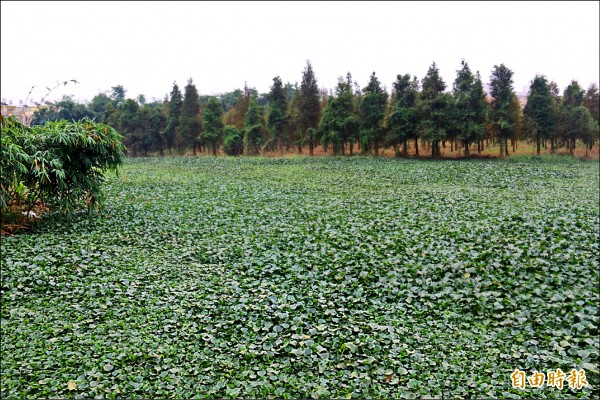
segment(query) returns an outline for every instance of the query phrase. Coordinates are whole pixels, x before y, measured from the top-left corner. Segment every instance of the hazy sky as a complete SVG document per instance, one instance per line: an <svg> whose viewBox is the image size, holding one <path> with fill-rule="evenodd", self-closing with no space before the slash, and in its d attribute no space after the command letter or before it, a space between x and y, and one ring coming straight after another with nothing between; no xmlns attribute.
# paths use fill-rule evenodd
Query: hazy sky
<svg viewBox="0 0 600 400"><path fill-rule="evenodd" d="M171 90L174 80L183 89L190 76L201 94L215 94L242 88L246 82L260 92L268 91L274 76L279 75L284 82L299 82L307 59L311 61L320 87L334 89L338 78L350 71L360 86L364 88L373 70L388 90L398 74L412 74L422 80L432 62L436 62L447 85L451 87L462 58L466 60L473 71L480 71L484 83L488 83L493 66L503 63L514 72L514 88L519 93L538 72L557 82L562 91L574 78L584 87L599 80L599 2L208 2L31 2L1 1L1 97L16 103L25 99L32 85L37 86L31 95L37 102L58 81L76 79L79 83L57 88L48 99L56 99L69 94L82 102L117 85L123 85L132 99L140 94L161 99Z"/></svg>

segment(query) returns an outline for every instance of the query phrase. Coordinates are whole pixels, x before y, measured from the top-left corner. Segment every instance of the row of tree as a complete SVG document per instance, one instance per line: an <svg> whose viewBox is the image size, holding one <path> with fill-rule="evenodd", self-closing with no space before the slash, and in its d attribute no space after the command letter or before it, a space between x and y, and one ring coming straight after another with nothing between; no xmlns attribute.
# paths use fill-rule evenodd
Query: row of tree
<svg viewBox="0 0 600 400"><path fill-rule="evenodd" d="M125 136L124 142L132 155L172 152L182 154L187 150L217 154L220 148L228 155L253 154L290 151L295 146L300 154L307 146L310 156L318 145L337 154L371 153L377 156L382 148L394 148L397 156L407 156L409 145L419 156L419 144L428 148L433 158L441 157L441 150L449 143L452 151L461 149L467 157L474 145L479 153L491 142L499 144L499 156L509 155L509 140L514 153L518 140L536 141L538 155L543 145L552 151L565 146L572 154L578 139L589 149L598 139L599 94L597 84L592 84L585 92L575 80L560 95L557 85L542 76L536 76L531 83L525 107L521 106L513 87L513 72L504 65L494 66L489 83L490 93L486 95L480 75L471 71L467 62L462 61L450 91L433 62L422 81L408 75L398 75L389 95L373 72L367 85L361 89L348 72L345 78L340 77L334 92L319 88L311 63L307 61L300 85L284 84L277 75L268 93L259 95L256 90L247 87L217 96L201 96L190 78L182 93L175 82L170 94L162 101L147 102L143 96L133 99L125 97L125 89L121 86L114 86L110 95L99 93L88 105L76 104L67 97L53 107L41 109L34 117L33 123L43 123L47 120L93 118L114 127Z"/></svg>

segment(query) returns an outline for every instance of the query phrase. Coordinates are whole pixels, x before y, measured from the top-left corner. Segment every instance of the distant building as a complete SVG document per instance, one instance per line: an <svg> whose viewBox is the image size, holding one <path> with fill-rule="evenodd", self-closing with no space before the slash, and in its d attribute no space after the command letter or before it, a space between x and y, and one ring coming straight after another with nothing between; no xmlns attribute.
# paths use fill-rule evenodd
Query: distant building
<svg viewBox="0 0 600 400"><path fill-rule="evenodd" d="M524 108L527 102L527 97L529 89L529 87L525 86L524 86L521 92L516 92L516 94L521 106L521 108Z"/></svg>
<svg viewBox="0 0 600 400"><path fill-rule="evenodd" d="M13 104L12 99L7 103L3 97L1 107L1 113L2 117L17 116L19 121L20 122L27 126L29 126L31 122L33 114L41 107L33 104L28 106L23 104L22 100L20 101L18 106Z"/></svg>

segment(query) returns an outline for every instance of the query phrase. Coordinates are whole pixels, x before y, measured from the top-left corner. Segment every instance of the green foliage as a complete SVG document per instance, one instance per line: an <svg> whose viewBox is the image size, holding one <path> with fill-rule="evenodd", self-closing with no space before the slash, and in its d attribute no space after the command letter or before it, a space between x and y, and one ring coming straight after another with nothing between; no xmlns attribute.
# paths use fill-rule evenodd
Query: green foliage
<svg viewBox="0 0 600 400"><path fill-rule="evenodd" d="M583 102L584 98L585 91L581 88L578 82L573 80L567 87L564 92L562 98L562 105L568 108L573 108L581 106Z"/></svg>
<svg viewBox="0 0 600 400"><path fill-rule="evenodd" d="M510 127L508 130L507 138L509 138L512 140L518 140L522 139L523 130L524 122L523 112L519 100L515 94L511 97L511 102L508 111L508 116L510 123ZM505 151L505 155L509 153Z"/></svg>
<svg viewBox="0 0 600 400"><path fill-rule="evenodd" d="M294 95L288 105L288 118L287 135L289 139L287 144L289 145L293 144L297 145L298 151L300 153L302 153L302 147L304 143L304 136L300 124L300 114L299 109L300 101L299 88L297 84L295 86Z"/></svg>
<svg viewBox="0 0 600 400"><path fill-rule="evenodd" d="M543 138L551 138L554 134L558 116L554 97L551 92L547 79L543 76L537 75L532 82L528 93L527 102L523 111L525 117L532 128L533 134L537 143L537 153L540 154L540 143Z"/></svg>
<svg viewBox="0 0 600 400"><path fill-rule="evenodd" d="M422 81L422 88L421 97L423 101L431 101L435 99L439 94L444 92L446 88L446 85L439 73L439 69L434 61L431 66L430 66L426 75Z"/></svg>
<svg viewBox="0 0 600 400"><path fill-rule="evenodd" d="M264 130L264 125L262 113L262 110L257 103L255 98L251 97L249 103L248 110L244 119L244 154L254 155L258 154L260 148L264 142L263 136Z"/></svg>
<svg viewBox="0 0 600 400"><path fill-rule="evenodd" d="M449 94L444 92L446 85L440 75L435 61L429 68L428 72L422 81L422 87L420 107L420 122L419 126L422 137L431 142L432 158L438 158L441 154L439 146L439 142L447 137L447 132L454 127L454 98Z"/></svg>
<svg viewBox="0 0 600 400"><path fill-rule="evenodd" d="M12 201L20 201L24 200L24 192L25 188L24 181L25 177L28 173L32 158L23 147L25 145L28 128L21 124L13 117L9 117L1 119L1 133L0 138L1 142L0 173L0 209L4 210Z"/></svg>
<svg viewBox="0 0 600 400"><path fill-rule="evenodd" d="M444 161L353 158L128 158L123 171L129 179L108 178L106 218L91 220L78 215L71 221L48 219L31 234L2 238L0 311L2 340L0 392L3 398L312 398L597 398L600 392L598 320L599 270L599 163L556 157L497 160ZM527 372L584 368L590 387L579 390L544 388L512 389L510 375L516 367Z"/></svg>
<svg viewBox="0 0 600 400"><path fill-rule="evenodd" d="M177 84L174 81L167 110L167 117L166 126L162 133L164 141L168 149L171 150L176 144L176 133L181 113L183 98ZM182 153L183 149L178 147L179 152Z"/></svg>
<svg viewBox="0 0 600 400"><path fill-rule="evenodd" d="M137 125L133 134L126 143L133 156L142 153L147 157L149 152L160 152L161 156L165 147L164 140L161 133L166 126L166 118L160 108L154 108L149 105L146 105L138 109L136 117L137 121Z"/></svg>
<svg viewBox="0 0 600 400"><path fill-rule="evenodd" d="M424 117L421 121L420 126L422 133L422 137L432 143L432 157L436 158L440 156L439 142L447 138L449 130L454 128L454 98L448 93L441 93L431 100L423 101L421 111Z"/></svg>
<svg viewBox="0 0 600 400"><path fill-rule="evenodd" d="M317 129L320 121L321 108L319 90L314 72L311 63L307 60L305 69L302 74L302 80L297 94L298 120L298 127L301 133L301 138L309 142L309 154L312 155L314 147L318 138L310 133L317 132L313 130L309 131L309 128Z"/></svg>
<svg viewBox="0 0 600 400"><path fill-rule="evenodd" d="M116 119L118 119L118 115L119 115L117 111L112 104L113 103L108 103L105 109L101 119L99 122L105 123L111 125L115 125L116 123Z"/></svg>
<svg viewBox="0 0 600 400"><path fill-rule="evenodd" d="M293 85L289 82L287 82L284 86L284 90L285 90L288 103L289 104L294 97L298 90L297 84L295 85Z"/></svg>
<svg viewBox="0 0 600 400"><path fill-rule="evenodd" d="M238 96L237 98L235 107L231 111L232 115L231 117L231 121L225 123L235 126L238 130L242 130L244 127L244 121L250 102L250 98L256 96L253 96L253 91L245 84L243 92L238 92Z"/></svg>
<svg viewBox="0 0 600 400"><path fill-rule="evenodd" d="M596 130L595 135L586 136L586 144L591 148L592 145L600 140L600 133L598 127L600 124L600 97L598 88L596 83L592 83L588 88L582 103L583 106L587 108L590 113L591 117L595 120L596 124Z"/></svg>
<svg viewBox="0 0 600 400"><path fill-rule="evenodd" d="M239 88L233 91L220 94L216 96L222 104L223 110L227 110L230 107L234 107L237 105L237 101L238 97L243 93Z"/></svg>
<svg viewBox="0 0 600 400"><path fill-rule="evenodd" d="M393 90L392 109L389 121L389 131L388 144L395 146L397 156L399 152L398 146L402 144L404 148L404 156L406 156L407 142L410 139L414 139L418 137L419 110L418 100L419 102L418 81L416 77L412 80L409 74L397 75L397 79L393 84Z"/></svg>
<svg viewBox="0 0 600 400"><path fill-rule="evenodd" d="M374 72L373 71L368 84L363 90L363 96L361 100L360 107L361 120L360 127L360 141L363 152L374 150L375 155L379 155L379 148L385 136L385 130L383 125L388 98L388 94L382 87Z"/></svg>
<svg viewBox="0 0 600 400"><path fill-rule="evenodd" d="M111 88L111 93L110 97L112 101L114 107L117 108L125 102L126 97L126 90L122 85L118 85Z"/></svg>
<svg viewBox="0 0 600 400"><path fill-rule="evenodd" d="M279 76L276 76L273 80L273 84L269 93L267 96L268 102L268 112L267 125L269 133L269 137L266 145L268 145L270 150L274 150L277 145L282 151L282 144L285 139L284 136L287 130L288 116L287 117L288 99L286 91Z"/></svg>
<svg viewBox="0 0 600 400"><path fill-rule="evenodd" d="M594 142L598 137L598 123L596 122L587 108L582 106L567 109L566 119L565 138L573 143L578 139L582 140L587 145ZM574 145L571 148L572 151L574 149Z"/></svg>
<svg viewBox="0 0 600 400"><path fill-rule="evenodd" d="M13 201L24 201L33 206L38 200L56 209L72 212L85 202L89 211L102 204L103 194L101 188L104 178L104 171L115 170L122 164L124 147L121 143L121 136L111 127L86 119L76 122L67 121L47 122L44 126L26 127L10 117L2 119L2 169L0 181L2 192L0 206L5 212Z"/></svg>
<svg viewBox="0 0 600 400"><path fill-rule="evenodd" d="M244 139L242 134L235 126L229 125L224 127L224 134L223 151L228 155L232 156L239 155L243 155L244 145Z"/></svg>
<svg viewBox="0 0 600 400"><path fill-rule="evenodd" d="M138 116L140 106L135 100L131 99L126 99L122 106L117 123L116 128L125 133L133 133L139 128L140 122Z"/></svg>
<svg viewBox="0 0 600 400"><path fill-rule="evenodd" d="M203 120L204 122L204 131L202 135L203 140L209 143L215 156L217 155L217 150L219 145L223 139L223 135L224 125L222 120L223 110L221 102L214 96L209 99L207 106L205 107Z"/></svg>
<svg viewBox="0 0 600 400"><path fill-rule="evenodd" d="M469 147L470 143L483 139L485 135L485 127L486 117L488 110L488 105L482 83L478 71L476 76L473 75L467 63L463 60L461 64L462 68L457 73L457 77L454 83L453 89L453 93L455 101L455 111L454 122L457 133L457 137L464 145L465 156L469 156Z"/></svg>
<svg viewBox="0 0 600 400"><path fill-rule="evenodd" d="M118 110L114 109L112 103L108 103L104 111L104 120L110 125L123 134L123 144L128 148L128 155L135 156L142 154L148 156L148 152L158 152L162 155L166 145L163 138L162 133L166 126L166 119L159 104L153 103L147 103L142 106L136 100L130 99L126 99L118 106Z"/></svg>
<svg viewBox="0 0 600 400"><path fill-rule="evenodd" d="M104 116L110 104L112 107L111 100L105 93L100 93L95 96L88 105L88 108L94 115L93 119L97 121L102 122ZM114 105L112 108L114 109Z"/></svg>
<svg viewBox="0 0 600 400"><path fill-rule="evenodd" d="M338 80L338 84L336 88L336 96L329 99L328 104L323 114L319 127L321 142L325 147L331 145L335 155L344 154L344 147L345 143L351 144L358 140L359 124L359 117L357 114L357 108L352 90L352 81L351 74L348 73L345 81L341 76Z"/></svg>
<svg viewBox="0 0 600 400"><path fill-rule="evenodd" d="M491 105L492 115L492 125L500 144L500 156L504 157L506 149L509 132L514 122L510 117L511 104L515 95L513 85L513 72L503 64L499 65L495 65L490 80L490 85L492 101Z"/></svg>
<svg viewBox="0 0 600 400"><path fill-rule="evenodd" d="M180 152L184 147L193 147L193 154L196 155L196 148L200 133L200 114L199 95L197 89L190 78L185 88L181 111L179 118L179 123L176 130L175 142ZM218 107L221 108L220 102Z"/></svg>
<svg viewBox="0 0 600 400"><path fill-rule="evenodd" d="M83 118L94 118L96 115L89 109L85 105L74 102L70 96L63 96L62 100L48 106L41 108L34 112L31 122L32 125L43 125L49 121L57 121L63 119L71 121L77 121Z"/></svg>
<svg viewBox="0 0 600 400"><path fill-rule="evenodd" d="M581 104L586 107L589 111L592 116L596 121L600 123L600 96L597 84L595 83L591 83L586 92L585 96Z"/></svg>

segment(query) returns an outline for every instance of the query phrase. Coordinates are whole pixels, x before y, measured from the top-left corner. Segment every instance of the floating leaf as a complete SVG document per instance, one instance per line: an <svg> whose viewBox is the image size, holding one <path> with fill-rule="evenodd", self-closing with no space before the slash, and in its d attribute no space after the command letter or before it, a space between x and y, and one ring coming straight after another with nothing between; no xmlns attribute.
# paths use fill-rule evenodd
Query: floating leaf
<svg viewBox="0 0 600 400"><path fill-rule="evenodd" d="M209 398L304 397L393 397L494 398L519 395L510 386L510 372L518 367L526 372L585 369L589 383L597 377L597 289L598 163L560 158L509 158L505 160L447 160L443 162L359 156L334 158L128 157L121 177L105 175L106 211L91 218L77 213L68 221L58 215L48 215L28 233L2 237L1 328L3 353L0 391L8 398L64 397L66 392L91 397L113 394L190 398L201 392ZM576 392L554 390L552 397L567 397ZM72 378L77 386L72 391L64 381ZM478 373L465 381L465 370Z"/></svg>

